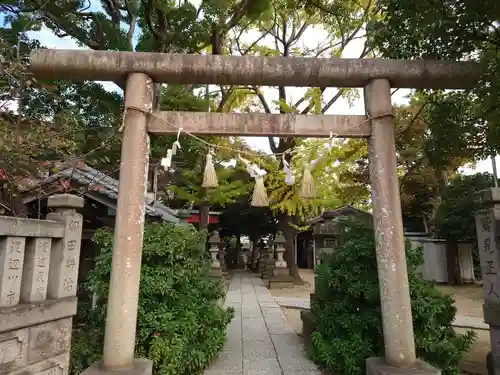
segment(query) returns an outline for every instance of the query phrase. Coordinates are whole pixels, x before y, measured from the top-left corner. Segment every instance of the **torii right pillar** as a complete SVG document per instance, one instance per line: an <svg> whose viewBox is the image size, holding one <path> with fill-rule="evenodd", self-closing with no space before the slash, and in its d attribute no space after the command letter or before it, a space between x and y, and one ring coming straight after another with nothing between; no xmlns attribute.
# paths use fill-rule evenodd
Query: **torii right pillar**
<svg viewBox="0 0 500 375"><path fill-rule="evenodd" d="M476 199L481 205L481 209L476 212L476 227L478 246L483 284L484 303L483 308L484 320L490 327L491 351L488 353L486 361L488 370L488 375L500 374L500 188L491 188L477 192Z"/></svg>
<svg viewBox="0 0 500 375"><path fill-rule="evenodd" d="M373 357L366 360L367 375L417 374L426 375L439 375L441 371L416 358L413 326L403 231L402 216L397 170L395 139L395 123L392 113L390 82L386 79L374 79L364 89L366 111L371 121L372 131L369 143L369 156L376 252L385 350L384 357Z"/></svg>

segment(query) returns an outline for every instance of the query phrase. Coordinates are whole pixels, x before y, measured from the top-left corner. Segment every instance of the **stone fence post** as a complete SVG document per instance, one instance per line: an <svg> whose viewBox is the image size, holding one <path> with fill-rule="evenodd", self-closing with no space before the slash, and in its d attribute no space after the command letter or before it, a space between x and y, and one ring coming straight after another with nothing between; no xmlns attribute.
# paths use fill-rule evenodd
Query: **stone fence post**
<svg viewBox="0 0 500 375"><path fill-rule="evenodd" d="M84 199L68 194L63 194L50 197L47 204L56 211L48 215L46 220L38 220L0 216L0 374L5 375L23 374L66 375L68 371L72 325L72 316L76 314L77 299L76 295L83 217L76 212L76 208L83 207Z"/></svg>
<svg viewBox="0 0 500 375"><path fill-rule="evenodd" d="M476 212L476 226L478 246L483 284L484 303L483 307L484 321L490 325L491 351L488 355L487 364L489 375L500 372L500 259L500 188L490 188L477 193L477 200L482 204L482 208Z"/></svg>
<svg viewBox="0 0 500 375"><path fill-rule="evenodd" d="M50 275L48 282L47 293L48 297L54 299L64 298L69 296L76 295L78 279L79 256L80 252L83 221L82 215L76 212L76 208L81 208L84 204L84 199L73 195L63 194L49 197L48 202L48 206L56 211L47 215L47 219L62 222L64 226L65 236L63 239L55 241L52 251L49 271Z"/></svg>

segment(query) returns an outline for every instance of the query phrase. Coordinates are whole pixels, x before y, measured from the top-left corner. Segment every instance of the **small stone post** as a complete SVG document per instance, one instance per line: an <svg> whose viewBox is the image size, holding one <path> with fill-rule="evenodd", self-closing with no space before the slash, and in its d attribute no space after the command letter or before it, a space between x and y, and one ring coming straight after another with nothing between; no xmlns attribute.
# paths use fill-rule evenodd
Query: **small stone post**
<svg viewBox="0 0 500 375"><path fill-rule="evenodd" d="M84 205L84 199L75 195L67 194L61 194L48 197L48 206L56 211L48 214L46 219L63 222L65 226L65 237L60 240L55 240L51 250L48 274L47 297L51 299L59 299L76 295L78 282L78 274L83 221L82 215L76 212L76 208L82 208ZM39 251L46 248L51 243L48 243L43 247L38 239ZM32 294L25 289L23 288L25 296ZM28 254L32 251L35 253L38 249L29 249Z"/></svg>
<svg viewBox="0 0 500 375"><path fill-rule="evenodd" d="M222 277L222 273L221 264L217 257L220 251L220 245L221 243L219 235L217 231L213 231L209 239L209 251L211 256L212 268L212 277Z"/></svg>
<svg viewBox="0 0 500 375"><path fill-rule="evenodd" d="M267 246L266 244L261 238L260 241L254 246L258 246L259 260L258 264L256 264L256 271L254 272L259 272L262 274L265 270L265 269L269 255L268 257L267 249L272 247L272 240L269 240Z"/></svg>
<svg viewBox="0 0 500 375"><path fill-rule="evenodd" d="M22 281L23 269L23 265L25 254L25 250L26 238L22 237L8 237L0 240L0 308L18 304L19 303L23 285Z"/></svg>
<svg viewBox="0 0 500 375"><path fill-rule="evenodd" d="M248 257L250 250L251 243L243 243L241 247L241 256L245 272L246 271L248 270Z"/></svg>
<svg viewBox="0 0 500 375"><path fill-rule="evenodd" d="M373 208L373 216L381 307L385 352L385 358L367 358L367 375L384 374L401 374L402 369L411 369L412 374L438 374L440 371L416 358L415 346L407 270L399 188L398 184L395 139L395 122L392 114L391 91L390 81L384 79L373 79L364 89L366 114L371 120L372 133L369 142L369 161Z"/></svg>
<svg viewBox="0 0 500 375"><path fill-rule="evenodd" d="M294 280L289 271L287 263L284 259L285 245L286 241L282 233L279 232L276 236L274 243L276 246L276 260L273 259L274 263L274 266L272 270L272 276L269 281L269 288L275 288L294 287Z"/></svg>
<svg viewBox="0 0 500 375"><path fill-rule="evenodd" d="M267 247L262 247L262 253L261 257L263 258L262 265L262 273L261 278L268 281L272 276L272 271L274 267L275 259L274 260L275 248L275 244L273 240L268 240Z"/></svg>
<svg viewBox="0 0 500 375"><path fill-rule="evenodd" d="M226 251L226 247L225 243L222 238L220 238L219 249L219 259L222 272L224 276L227 275L227 261L226 256L227 252Z"/></svg>
<svg viewBox="0 0 500 375"><path fill-rule="evenodd" d="M490 188L477 193L477 200L482 204L482 208L476 214L476 226L478 246L483 284L484 302L483 309L484 321L490 325L491 351L487 357L487 365L489 375L499 374L500 370L500 259L500 188Z"/></svg>

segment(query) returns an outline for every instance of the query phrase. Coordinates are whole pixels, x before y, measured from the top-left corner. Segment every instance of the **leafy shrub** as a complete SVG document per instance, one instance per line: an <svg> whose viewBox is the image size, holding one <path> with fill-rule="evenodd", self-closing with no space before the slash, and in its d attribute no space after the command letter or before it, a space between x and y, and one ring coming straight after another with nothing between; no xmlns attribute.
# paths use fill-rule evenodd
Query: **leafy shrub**
<svg viewBox="0 0 500 375"><path fill-rule="evenodd" d="M340 236L339 247L317 269L315 297L311 309L317 320L316 329L312 336L312 354L315 362L333 373L349 375L361 375L365 373L365 360L372 356L383 356L384 350L380 301L373 230L357 223L347 222L346 231ZM439 292L433 283L424 280L416 273L416 269L423 261L421 249L414 249L407 243L406 249L410 290L417 356L443 370L446 375L459 374L458 363L462 356L471 346L474 340L474 332L469 332L463 335L456 333L451 325L456 312L452 298Z"/></svg>
<svg viewBox="0 0 500 375"><path fill-rule="evenodd" d="M224 344L226 328L233 316L232 310L222 308L219 302L224 292L222 282L209 278L210 266L204 251L204 234L197 231L192 227L178 227L169 224L153 223L145 226L136 341L136 355L153 360L155 375L165 375L200 374L221 350ZM75 326L71 358L72 374L79 374L99 358L102 352L106 304L111 266L113 234L110 230L98 230L92 240L101 247L101 252L96 261L95 268L89 273L86 289L102 297L96 309L80 309Z"/></svg>

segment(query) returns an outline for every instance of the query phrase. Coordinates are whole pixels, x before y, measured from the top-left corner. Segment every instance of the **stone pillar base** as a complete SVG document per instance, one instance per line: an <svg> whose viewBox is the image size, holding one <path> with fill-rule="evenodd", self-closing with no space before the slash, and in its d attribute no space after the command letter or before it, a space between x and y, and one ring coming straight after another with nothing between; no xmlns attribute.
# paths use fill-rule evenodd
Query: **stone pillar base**
<svg viewBox="0 0 500 375"><path fill-rule="evenodd" d="M223 273L221 268L213 268L212 267L210 276L212 277L216 277L221 278L223 277Z"/></svg>
<svg viewBox="0 0 500 375"><path fill-rule="evenodd" d="M295 283L294 278L290 274L288 268L273 268L272 275L269 280L269 289L278 288L289 288L294 287Z"/></svg>
<svg viewBox="0 0 500 375"><path fill-rule="evenodd" d="M89 367L89 368L82 372L82 375L152 375L153 362L150 359L136 358L134 364L133 368L118 370L107 370L103 369L101 361L95 363Z"/></svg>
<svg viewBox="0 0 500 375"><path fill-rule="evenodd" d="M272 276L275 277L286 277L290 276L290 272L288 268L277 268L275 267L272 271Z"/></svg>
<svg viewBox="0 0 500 375"><path fill-rule="evenodd" d="M440 370L421 360L417 360L413 368L400 368L388 365L383 357L371 357L366 360L366 374L369 375L438 375L442 374Z"/></svg>

